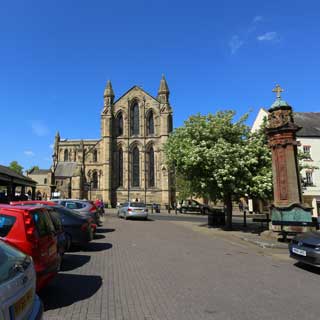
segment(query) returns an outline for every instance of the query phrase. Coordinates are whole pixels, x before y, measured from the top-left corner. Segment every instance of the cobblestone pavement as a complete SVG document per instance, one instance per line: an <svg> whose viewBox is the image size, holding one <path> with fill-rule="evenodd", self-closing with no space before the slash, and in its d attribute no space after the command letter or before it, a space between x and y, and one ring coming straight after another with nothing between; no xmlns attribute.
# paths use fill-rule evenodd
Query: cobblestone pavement
<svg viewBox="0 0 320 320"><path fill-rule="evenodd" d="M63 269L54 282L40 294L45 306L45 319L54 320L67 319L152 320L167 320L182 319L186 320L219 319L318 319L320 272L315 269L295 266L294 261L282 260L268 254L264 251L248 244L214 236L197 232L176 223L168 221L141 221L121 220L114 217L107 217L103 227L98 232L97 237L86 250L67 254Z"/></svg>

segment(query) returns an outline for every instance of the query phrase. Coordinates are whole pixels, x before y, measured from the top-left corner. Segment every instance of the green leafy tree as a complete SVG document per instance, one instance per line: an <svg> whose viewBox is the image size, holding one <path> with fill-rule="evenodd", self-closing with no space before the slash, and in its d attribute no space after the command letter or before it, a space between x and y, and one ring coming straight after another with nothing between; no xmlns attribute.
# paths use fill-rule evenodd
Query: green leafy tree
<svg viewBox="0 0 320 320"><path fill-rule="evenodd" d="M181 201L189 198L193 196L194 195L191 181L188 180L184 178L185 177L180 174L177 174L175 178L176 178L176 185L177 199Z"/></svg>
<svg viewBox="0 0 320 320"><path fill-rule="evenodd" d="M270 151L265 146L265 136L260 133L251 134L250 129L245 123L247 115L242 116L238 121L234 121L235 111L225 111L203 116L199 114L189 118L182 127L176 129L170 136L165 146L165 150L169 166L174 167L176 172L190 182L193 192L198 196L205 197L213 201L223 200L227 214L227 228L232 229L232 201L248 194L252 196L263 198L270 196L272 188L272 180Z"/></svg>
<svg viewBox="0 0 320 320"><path fill-rule="evenodd" d="M21 166L17 161L13 161L9 164L9 168L14 171L20 174L23 174L23 166Z"/></svg>

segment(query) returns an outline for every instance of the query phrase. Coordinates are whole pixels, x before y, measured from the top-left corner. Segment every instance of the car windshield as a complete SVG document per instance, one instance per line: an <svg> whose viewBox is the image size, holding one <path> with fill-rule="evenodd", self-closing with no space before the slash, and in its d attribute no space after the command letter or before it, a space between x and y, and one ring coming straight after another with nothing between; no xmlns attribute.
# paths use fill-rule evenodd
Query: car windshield
<svg viewBox="0 0 320 320"><path fill-rule="evenodd" d="M139 208L147 206L143 203L137 202L132 202L134 203L130 203L130 207L135 207L135 208L139 207Z"/></svg>
<svg viewBox="0 0 320 320"><path fill-rule="evenodd" d="M0 284L1 284L11 279L18 273L27 268L31 264L31 259L26 255L1 241L0 242Z"/></svg>

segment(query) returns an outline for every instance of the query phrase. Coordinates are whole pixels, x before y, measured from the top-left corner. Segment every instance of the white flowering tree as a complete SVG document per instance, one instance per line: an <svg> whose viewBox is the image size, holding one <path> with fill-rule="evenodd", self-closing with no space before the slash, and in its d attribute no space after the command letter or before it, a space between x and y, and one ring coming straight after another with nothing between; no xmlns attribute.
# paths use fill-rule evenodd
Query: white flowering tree
<svg viewBox="0 0 320 320"><path fill-rule="evenodd" d="M196 195L208 198L213 201L223 200L227 214L227 228L232 229L232 201L248 194L253 197L266 198L271 197L272 187L271 156L266 144L265 136L262 130L254 134L250 134L250 129L245 123L247 115L242 116L239 121L234 121L235 111L224 111L204 116L198 114L189 118L182 127L176 129L169 138L165 146L165 150L169 165L175 168L176 173L182 176L189 181Z"/></svg>

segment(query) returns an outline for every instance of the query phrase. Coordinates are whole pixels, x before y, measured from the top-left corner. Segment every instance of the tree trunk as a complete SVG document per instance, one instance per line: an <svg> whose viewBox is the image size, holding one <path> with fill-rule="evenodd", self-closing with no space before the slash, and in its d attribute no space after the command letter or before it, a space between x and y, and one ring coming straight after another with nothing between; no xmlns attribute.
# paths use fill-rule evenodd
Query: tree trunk
<svg viewBox="0 0 320 320"><path fill-rule="evenodd" d="M228 230L232 230L232 198L230 194L227 194L224 199L224 203L226 210L227 216L226 225L226 229Z"/></svg>

